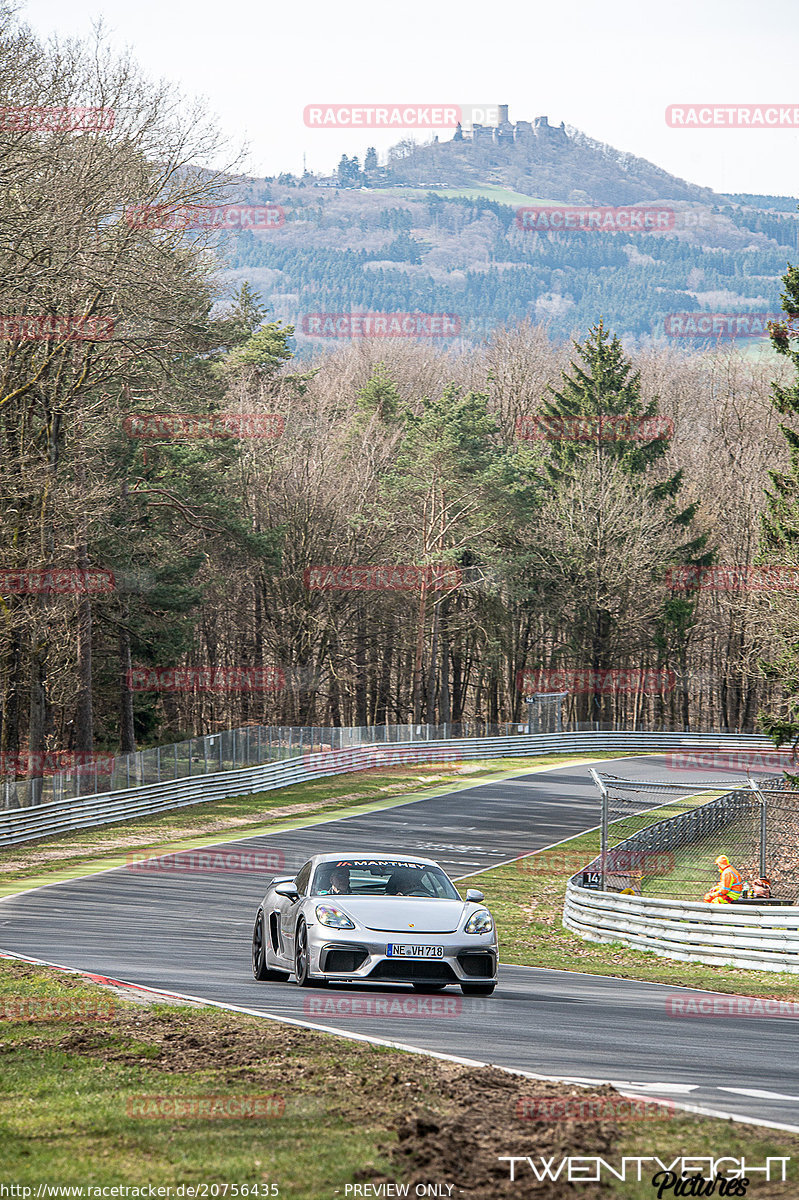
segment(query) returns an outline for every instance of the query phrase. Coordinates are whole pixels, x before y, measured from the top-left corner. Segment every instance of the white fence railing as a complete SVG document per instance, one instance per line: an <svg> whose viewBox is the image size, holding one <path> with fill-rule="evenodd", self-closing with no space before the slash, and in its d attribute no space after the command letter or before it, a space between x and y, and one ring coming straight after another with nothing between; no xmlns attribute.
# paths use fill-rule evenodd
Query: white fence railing
<svg viewBox="0 0 799 1200"><path fill-rule="evenodd" d="M192 776L149 785L27 807L0 811L0 848L47 836L139 817L182 806L275 789L328 776L374 767L417 762L441 762L466 759L507 758L553 753L642 752L695 749L705 751L715 749L751 751L773 751L773 744L759 735L652 732L611 732L586 730L551 734L440 740L307 753L287 760L213 774Z"/></svg>
<svg viewBox="0 0 799 1200"><path fill-rule="evenodd" d="M568 884L563 915L563 925L588 940L605 943L618 942L673 959L772 971L799 973L799 906L721 905L593 891L579 886L573 880Z"/></svg>

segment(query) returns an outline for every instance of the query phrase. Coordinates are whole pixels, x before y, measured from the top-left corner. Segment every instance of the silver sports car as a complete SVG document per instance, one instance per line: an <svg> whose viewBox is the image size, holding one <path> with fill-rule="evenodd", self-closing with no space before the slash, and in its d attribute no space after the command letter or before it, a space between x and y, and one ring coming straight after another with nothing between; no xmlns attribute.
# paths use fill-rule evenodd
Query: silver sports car
<svg viewBox="0 0 799 1200"><path fill-rule="evenodd" d="M255 920L252 948L252 970L257 980L285 980L293 973L299 986L351 982L406 983L421 991L437 991L451 984L459 984L465 995L490 995L496 984L498 949L495 921L482 903L483 893L469 889L464 902L449 878L434 861L418 857L365 854L318 854L307 861L295 877L277 876L270 884Z"/></svg>

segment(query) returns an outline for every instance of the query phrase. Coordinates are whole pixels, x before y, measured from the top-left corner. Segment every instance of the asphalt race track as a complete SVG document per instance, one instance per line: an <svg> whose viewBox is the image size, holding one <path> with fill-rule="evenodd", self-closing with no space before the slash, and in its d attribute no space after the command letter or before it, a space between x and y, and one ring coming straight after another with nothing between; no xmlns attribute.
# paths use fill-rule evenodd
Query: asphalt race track
<svg viewBox="0 0 799 1200"><path fill-rule="evenodd" d="M666 1000L698 996L686 989L533 968L501 966L499 987L491 998L462 997L457 988L429 998L401 988L298 989L292 984L255 983L249 970L252 922L269 876L246 868L232 871L116 870L39 889L0 901L0 946L5 951L232 1006L548 1076L615 1083L629 1093L667 1098L689 1107L799 1129L799 1058L794 1049L799 1022L788 1018L673 1017L667 1011ZM597 792L586 767L567 767L486 784L360 816L345 817L308 828L224 844L223 851L270 853L292 874L312 851L325 850L427 853L458 878L555 843L599 823ZM608 760L597 767L630 778L666 778L663 757ZM402 1000L414 997L415 1016L375 1015L352 1010L373 1006L376 999ZM710 773L679 771L673 778L707 780Z"/></svg>

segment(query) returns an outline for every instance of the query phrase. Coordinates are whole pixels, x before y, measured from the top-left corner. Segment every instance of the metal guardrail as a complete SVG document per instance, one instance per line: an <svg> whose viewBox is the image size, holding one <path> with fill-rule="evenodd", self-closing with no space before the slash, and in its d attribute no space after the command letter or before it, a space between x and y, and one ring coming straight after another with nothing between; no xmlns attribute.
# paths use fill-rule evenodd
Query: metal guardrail
<svg viewBox="0 0 799 1200"><path fill-rule="evenodd" d="M711 905L701 902L678 902L668 899L599 892L580 887L572 879L567 887L562 924L586 940L604 943L618 942L672 959L778 972L799 973L799 906L781 907L750 905Z"/></svg>
<svg viewBox="0 0 799 1200"><path fill-rule="evenodd" d="M18 809L0 810L0 848L48 836L140 817L175 808L236 796L252 794L369 767L486 758L508 758L562 752L649 752L673 749L773 750L773 744L759 735L578 731L560 733L440 740L307 753L289 760L206 775L198 775L170 781Z"/></svg>
<svg viewBox="0 0 799 1200"><path fill-rule="evenodd" d="M704 902L625 894L582 887L574 875L567 885L562 924L586 940L605 943L620 943L673 959L744 968L799 973L799 905L776 908L770 905L710 905ZM756 795L744 785L686 813L654 823L615 845L608 855L631 861L642 855L668 851L727 826L741 814L758 807ZM600 871L600 855L584 869Z"/></svg>
<svg viewBox="0 0 799 1200"><path fill-rule="evenodd" d="M562 694L540 694L527 698L528 713L525 722L489 723L478 719L452 724L383 724L360 727L278 726L255 724L190 738L181 742L115 755L73 752L7 753L0 756L9 773L0 777L0 809L24 808L167 782L198 775L208 775L295 758L316 750L343 750L361 746L406 743L425 741L556 733L562 731Z"/></svg>

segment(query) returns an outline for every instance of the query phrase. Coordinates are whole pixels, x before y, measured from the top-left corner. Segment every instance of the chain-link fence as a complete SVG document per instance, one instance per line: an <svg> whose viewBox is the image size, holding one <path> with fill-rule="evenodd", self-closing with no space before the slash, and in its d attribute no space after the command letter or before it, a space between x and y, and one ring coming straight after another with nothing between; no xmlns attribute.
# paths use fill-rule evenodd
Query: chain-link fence
<svg viewBox="0 0 799 1200"><path fill-rule="evenodd" d="M500 724L477 721L440 725L410 724L361 727L276 727L257 724L117 756L97 754L72 757L81 760L66 770L33 770L0 780L0 805L7 810L108 792L294 758L321 751L343 750L366 745L380 745L459 738L501 737L561 732L561 695L539 695L529 703L526 721Z"/></svg>
<svg viewBox="0 0 799 1200"><path fill-rule="evenodd" d="M771 882L771 897L793 900L799 890L799 792L781 778L773 777L754 782L661 782L629 780L592 772L602 794L600 855L582 872L581 883L604 890L699 901L720 881L716 858L724 854L747 882L765 877Z"/></svg>

